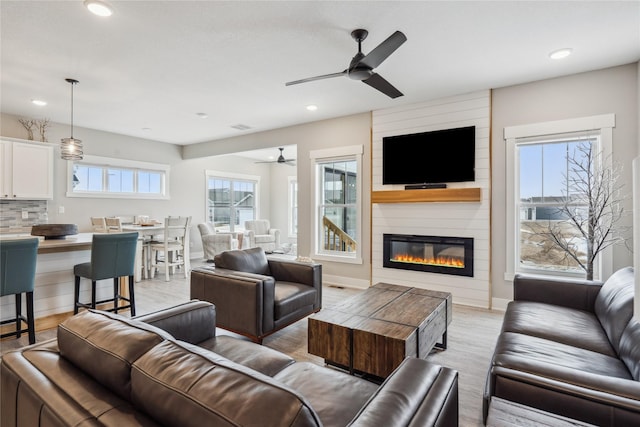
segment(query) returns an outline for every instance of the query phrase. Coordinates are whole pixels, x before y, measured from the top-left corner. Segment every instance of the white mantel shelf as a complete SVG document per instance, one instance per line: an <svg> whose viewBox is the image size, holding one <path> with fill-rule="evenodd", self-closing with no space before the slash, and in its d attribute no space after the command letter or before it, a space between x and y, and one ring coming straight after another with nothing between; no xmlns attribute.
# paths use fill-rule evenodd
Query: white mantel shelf
<svg viewBox="0 0 640 427"><path fill-rule="evenodd" d="M373 191L371 194L371 203L413 203L436 202L481 202L481 188L445 188L443 189L427 189L405 190L379 191Z"/></svg>

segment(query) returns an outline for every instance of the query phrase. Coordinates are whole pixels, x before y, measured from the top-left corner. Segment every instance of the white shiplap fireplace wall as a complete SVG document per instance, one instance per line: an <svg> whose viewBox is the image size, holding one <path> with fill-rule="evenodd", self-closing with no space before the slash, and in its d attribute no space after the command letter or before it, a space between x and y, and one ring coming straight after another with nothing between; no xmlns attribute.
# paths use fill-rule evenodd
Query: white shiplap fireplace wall
<svg viewBox="0 0 640 427"><path fill-rule="evenodd" d="M469 126L476 126L476 149L475 182L449 183L448 188L480 187L481 200L477 202L459 202L373 203L372 208L372 283L385 282L441 291L452 292L454 303L483 307L490 306L490 115L491 92L487 90L422 103L375 111L372 117L372 191L403 190L405 186L395 185L382 185L382 137ZM383 268L383 237L385 233L458 237L470 237L474 239L474 277L467 277L387 268ZM407 155L428 155L428 148L426 153L407 153Z"/></svg>

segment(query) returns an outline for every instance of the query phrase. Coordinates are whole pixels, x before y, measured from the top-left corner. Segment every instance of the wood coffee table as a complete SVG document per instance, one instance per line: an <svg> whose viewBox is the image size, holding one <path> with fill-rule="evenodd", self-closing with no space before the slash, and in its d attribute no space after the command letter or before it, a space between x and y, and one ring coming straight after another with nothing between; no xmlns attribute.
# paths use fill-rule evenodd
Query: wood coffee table
<svg viewBox="0 0 640 427"><path fill-rule="evenodd" d="M324 309L310 317L308 321L308 352L324 358L326 363L347 369L352 373L364 373L385 379L407 356L425 358L435 346L446 350L447 326L452 322L451 293L434 291L383 283L379 283L364 291L337 304Z"/></svg>

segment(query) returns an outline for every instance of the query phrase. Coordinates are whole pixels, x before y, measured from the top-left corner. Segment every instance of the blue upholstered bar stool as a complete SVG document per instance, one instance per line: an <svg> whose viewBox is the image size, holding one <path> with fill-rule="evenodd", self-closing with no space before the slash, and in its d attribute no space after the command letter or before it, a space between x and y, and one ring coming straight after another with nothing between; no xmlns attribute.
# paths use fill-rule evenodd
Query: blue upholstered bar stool
<svg viewBox="0 0 640 427"><path fill-rule="evenodd" d="M35 343L34 305L33 296L37 255L37 250L39 242L38 238L23 239L0 242L0 282L1 292L0 296L15 295L15 318L3 320L0 324L16 323L16 331L1 334L0 338L11 336L21 337L22 332L28 332L29 344ZM22 315L22 293L26 293L26 302L27 316ZM22 329L23 320L27 325L27 329Z"/></svg>
<svg viewBox="0 0 640 427"><path fill-rule="evenodd" d="M113 302L114 307L106 310L116 312L130 307L132 317L135 316L134 276L136 251L138 236L137 231L129 233L94 234L92 239L91 262L74 265L75 284L74 295L74 313L78 313L79 307L91 308L95 309L97 304ZM96 301L96 281L113 278L113 298ZM80 282L81 276L91 280L91 303L83 303L79 302L80 290ZM128 277L129 297L121 296L119 288L119 279L123 277ZM125 306L119 306L120 299L130 303Z"/></svg>

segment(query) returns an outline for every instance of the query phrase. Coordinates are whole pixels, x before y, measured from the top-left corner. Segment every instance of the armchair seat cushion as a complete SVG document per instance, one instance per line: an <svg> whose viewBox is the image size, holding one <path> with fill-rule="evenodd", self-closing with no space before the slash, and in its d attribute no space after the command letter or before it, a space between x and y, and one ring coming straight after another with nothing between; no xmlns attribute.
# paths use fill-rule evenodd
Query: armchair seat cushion
<svg viewBox="0 0 640 427"><path fill-rule="evenodd" d="M604 331L600 326L597 316L592 312L536 302L524 301L515 301L510 303L510 308L505 314L505 319L503 325L503 332L514 332L546 339L615 357L616 355Z"/></svg>
<svg viewBox="0 0 640 427"><path fill-rule="evenodd" d="M317 292L315 288L299 283L279 281L275 283L275 299L274 316L276 320L280 319L299 310L304 307L312 307L317 298Z"/></svg>

